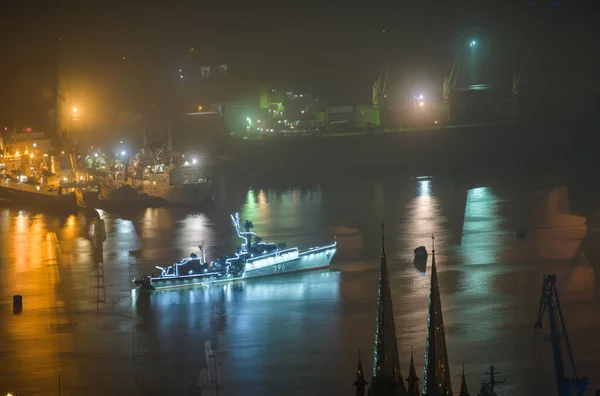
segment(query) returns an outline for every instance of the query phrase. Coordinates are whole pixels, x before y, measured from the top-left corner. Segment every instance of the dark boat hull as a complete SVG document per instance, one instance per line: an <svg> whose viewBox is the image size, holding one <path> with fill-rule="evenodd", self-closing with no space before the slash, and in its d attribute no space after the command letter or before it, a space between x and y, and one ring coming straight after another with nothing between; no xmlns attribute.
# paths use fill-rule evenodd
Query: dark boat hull
<svg viewBox="0 0 600 396"><path fill-rule="evenodd" d="M107 211L136 210L151 207L158 207L165 206L166 203L162 200L158 198L146 196L140 196L132 198L104 199L99 198L98 193L84 193L84 199L90 208L91 207Z"/></svg>
<svg viewBox="0 0 600 396"><path fill-rule="evenodd" d="M53 195L46 195L12 188L0 185L0 200L1 200L15 204L28 206L55 211L77 211L78 208L75 194Z"/></svg>

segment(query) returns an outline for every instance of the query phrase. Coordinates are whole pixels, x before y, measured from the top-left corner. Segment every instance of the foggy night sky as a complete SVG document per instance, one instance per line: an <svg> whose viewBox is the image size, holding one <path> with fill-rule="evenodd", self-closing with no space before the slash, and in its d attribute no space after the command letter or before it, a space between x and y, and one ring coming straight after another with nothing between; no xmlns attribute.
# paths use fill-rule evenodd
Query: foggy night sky
<svg viewBox="0 0 600 396"><path fill-rule="evenodd" d="M52 2L7 0L0 5L1 31L0 122L11 124L14 112L42 127L52 106L57 37L61 37L61 70L73 92L90 94L81 101L96 103L98 119L119 109L144 113L154 105L172 103L181 88L176 70L189 59L188 48L195 47L199 64L228 64L230 75L237 79L271 83L291 89L308 91L337 101L368 102L371 84L382 61L382 47L391 59L393 72L404 78L432 80L447 72L451 65L457 40L475 34L489 40L490 62L486 72L493 78L507 78L524 59L532 77L528 80L541 97L593 95L598 92L598 79L594 71L599 49L594 40L599 30L592 24L594 12L583 3L564 2L560 7L548 7L544 1L534 7L528 6L529 1L511 1L493 5L478 1L437 2L433 1L273 2L228 2L226 6L204 1L171 1L159 6L154 2L124 1L60 1ZM385 38L373 34L386 29ZM542 95L540 87L549 90Z"/></svg>

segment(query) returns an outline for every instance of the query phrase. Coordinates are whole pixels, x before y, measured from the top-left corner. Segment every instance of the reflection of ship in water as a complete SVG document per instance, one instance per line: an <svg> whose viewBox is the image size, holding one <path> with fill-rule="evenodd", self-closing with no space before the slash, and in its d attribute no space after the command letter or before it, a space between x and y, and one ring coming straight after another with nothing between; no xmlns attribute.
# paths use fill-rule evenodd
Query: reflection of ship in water
<svg viewBox="0 0 600 396"><path fill-rule="evenodd" d="M496 375L501 374L492 364L489 369L485 374L485 375L490 377L490 381L482 380L481 385L480 392L479 390L478 396L497 396L495 389L496 385L502 384L506 382L504 379L500 380L496 379Z"/></svg>

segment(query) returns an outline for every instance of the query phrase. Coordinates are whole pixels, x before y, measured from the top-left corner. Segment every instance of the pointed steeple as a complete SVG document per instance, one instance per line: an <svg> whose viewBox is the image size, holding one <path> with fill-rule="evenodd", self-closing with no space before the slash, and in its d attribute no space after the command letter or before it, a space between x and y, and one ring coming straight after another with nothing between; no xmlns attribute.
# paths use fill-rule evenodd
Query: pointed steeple
<svg viewBox="0 0 600 396"><path fill-rule="evenodd" d="M382 222L381 266L378 291L376 331L374 350L373 369L373 376L369 390L369 396L406 396L406 390L400 370L400 366L398 352L389 279L387 268L387 259L385 250L384 225Z"/></svg>
<svg viewBox="0 0 600 396"><path fill-rule="evenodd" d="M406 380L408 384L407 388L407 392L408 396L420 396L418 381L421 379L417 377L416 371L414 363L414 359L412 345L411 347L411 358L410 362L409 375Z"/></svg>
<svg viewBox="0 0 600 396"><path fill-rule="evenodd" d="M358 366L356 376L356 380L353 385L356 387L356 391L355 395L358 396L365 396L366 385L368 384L364 377L361 359L360 353L360 349L359 351L358 362Z"/></svg>
<svg viewBox="0 0 600 396"><path fill-rule="evenodd" d="M432 234L432 241L433 245L432 252L431 281L426 345L424 375L423 384L423 396L453 396L450 377L447 352L439 286L435 258L434 236Z"/></svg>
<svg viewBox="0 0 600 396"><path fill-rule="evenodd" d="M465 374L464 369L464 364L463 362L462 369L462 374L461 387L459 396L470 396L468 392L468 388L467 387Z"/></svg>

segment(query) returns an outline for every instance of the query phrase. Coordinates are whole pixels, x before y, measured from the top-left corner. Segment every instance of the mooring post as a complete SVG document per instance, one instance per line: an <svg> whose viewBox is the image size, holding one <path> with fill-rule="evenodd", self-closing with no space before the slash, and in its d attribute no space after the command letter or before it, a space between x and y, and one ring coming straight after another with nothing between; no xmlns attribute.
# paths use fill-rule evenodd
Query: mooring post
<svg viewBox="0 0 600 396"><path fill-rule="evenodd" d="M22 296L20 295L14 295L13 298L13 314L17 315L21 313L22 311Z"/></svg>

